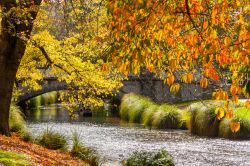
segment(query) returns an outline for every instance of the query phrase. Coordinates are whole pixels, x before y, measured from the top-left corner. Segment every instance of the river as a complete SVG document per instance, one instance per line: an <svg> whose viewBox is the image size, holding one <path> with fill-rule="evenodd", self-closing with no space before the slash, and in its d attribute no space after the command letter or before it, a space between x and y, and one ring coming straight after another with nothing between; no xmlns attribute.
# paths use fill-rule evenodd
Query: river
<svg viewBox="0 0 250 166"><path fill-rule="evenodd" d="M101 113L101 115L97 114L92 117L86 118L79 118L79 120L72 122L69 117L65 108L60 104L49 104L51 105L41 106L29 109L26 113L28 122L28 128L33 134L38 135L43 131L49 128L66 136L70 140L73 132L76 131L80 134L82 141L84 141L85 145L95 148L103 158L103 166L116 166L120 165L120 161L128 157L128 155L137 150L142 150L151 151L163 148L167 149L173 157L177 166L250 166L250 141L234 141L216 138L216 139L198 137L190 135L188 131L182 130L151 130L139 125L121 122L118 118L113 118L109 116L108 112Z"/></svg>

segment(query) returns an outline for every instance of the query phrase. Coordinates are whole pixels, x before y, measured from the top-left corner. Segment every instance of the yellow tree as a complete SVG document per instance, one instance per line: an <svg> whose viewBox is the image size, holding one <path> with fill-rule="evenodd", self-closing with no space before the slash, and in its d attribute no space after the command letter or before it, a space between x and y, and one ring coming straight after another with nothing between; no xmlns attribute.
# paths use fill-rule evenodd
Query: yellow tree
<svg viewBox="0 0 250 166"><path fill-rule="evenodd" d="M111 34L114 38L114 44L115 50L112 55L112 62L126 75L131 71L137 74L141 66L146 67L150 72L154 72L165 78L168 85L171 86L172 91L178 91L180 87L178 83L174 83L175 79L173 73L177 72L181 72L181 80L186 83L191 83L194 78L194 73L202 73L199 78L201 87L207 88L209 79L219 83L224 79L228 78L232 79L232 84L230 88L230 94L233 103L237 103L238 96L241 92L240 80L246 80L246 74L245 69L249 69L250 39L250 8L249 1L245 0L220 0L216 1L208 0L143 0L109 0L107 4L110 16L110 24ZM228 94L223 88L215 90L213 94L214 98L227 101L224 108L220 109L219 114L230 113L228 107ZM231 126L237 125L235 121ZM246 96L250 95L245 93Z"/></svg>
<svg viewBox="0 0 250 166"><path fill-rule="evenodd" d="M109 73L104 73L100 70L102 65L106 60L107 54L106 49L109 48L108 32L106 26L105 26L107 19L105 6L97 1L80 1L76 0L74 1L66 2L62 4L54 2L50 4L46 4L42 5L33 29L34 33L29 41L25 54L21 62L17 75L17 79L22 80L22 86L29 86L30 88L37 89L42 88L39 83L45 76L44 71L47 75L51 75L58 78L59 81L67 82L70 93L64 93L64 99L68 99L71 104L82 104L87 107L92 106L99 106L103 105L103 97L112 94L120 85L120 78L115 69ZM66 17L58 23L58 19L63 17L62 16ZM54 18L50 16L54 14Z"/></svg>
<svg viewBox="0 0 250 166"><path fill-rule="evenodd" d="M64 81L69 84L69 88L72 93L66 96L69 101L73 103L82 103L86 105L98 105L102 104L102 97L111 93L120 86L119 77L113 77L116 73L115 69L109 73L105 73L101 72L101 66L106 60L106 55L109 42L107 37L108 33L105 27L105 9L101 1L84 1L80 0L62 1L44 1L41 5L41 0L18 1L14 0L0 0L0 16L1 20L0 33L0 100L1 104L0 109L0 134L10 135L8 119L9 119L9 110L15 78L22 80L24 86L28 86L34 89L42 88L39 83L45 75L40 69L43 68L48 73L57 77L59 81Z"/></svg>

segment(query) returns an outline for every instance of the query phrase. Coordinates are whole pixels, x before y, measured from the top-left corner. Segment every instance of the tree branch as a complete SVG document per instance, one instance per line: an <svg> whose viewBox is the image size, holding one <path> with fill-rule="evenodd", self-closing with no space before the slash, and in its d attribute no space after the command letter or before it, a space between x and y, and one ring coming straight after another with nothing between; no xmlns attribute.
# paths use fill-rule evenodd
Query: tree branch
<svg viewBox="0 0 250 166"><path fill-rule="evenodd" d="M53 61L48 54L45 49L45 48L37 44L37 42L33 41L31 41L32 44L40 50L50 65L53 65L58 68L62 70L68 74L70 75L72 73L70 72L66 69L59 65L53 62Z"/></svg>

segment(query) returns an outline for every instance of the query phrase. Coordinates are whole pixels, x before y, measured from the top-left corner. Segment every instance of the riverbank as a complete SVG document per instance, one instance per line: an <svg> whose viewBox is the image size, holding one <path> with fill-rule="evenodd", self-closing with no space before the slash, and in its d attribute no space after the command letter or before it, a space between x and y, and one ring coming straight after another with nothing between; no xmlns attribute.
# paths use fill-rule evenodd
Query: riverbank
<svg viewBox="0 0 250 166"><path fill-rule="evenodd" d="M49 166L53 165L68 166L80 166L84 165L87 166L88 164L81 160L74 158L68 153L56 150L50 150L43 147L39 145L28 142L24 142L17 134L14 134L10 137L8 137L0 135L0 150L12 152L16 152L16 153L25 155L29 161L35 165Z"/></svg>

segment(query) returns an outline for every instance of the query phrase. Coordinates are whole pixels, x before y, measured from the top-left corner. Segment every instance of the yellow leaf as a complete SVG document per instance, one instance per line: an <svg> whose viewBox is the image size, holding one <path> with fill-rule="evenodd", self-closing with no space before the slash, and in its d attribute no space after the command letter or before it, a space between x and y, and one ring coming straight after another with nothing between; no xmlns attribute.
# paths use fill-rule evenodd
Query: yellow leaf
<svg viewBox="0 0 250 166"><path fill-rule="evenodd" d="M180 89L180 84L176 83L174 84L170 87L170 92L175 93L177 93Z"/></svg>
<svg viewBox="0 0 250 166"><path fill-rule="evenodd" d="M203 88L207 88L208 84L208 80L205 78L204 78L200 80L200 86Z"/></svg>
<svg viewBox="0 0 250 166"><path fill-rule="evenodd" d="M216 116L218 120L220 120L224 117L225 113L224 109L222 108L218 108L215 110L215 114L218 116Z"/></svg>
<svg viewBox="0 0 250 166"><path fill-rule="evenodd" d="M231 42L231 38L229 37L225 37L224 39L224 43L227 47Z"/></svg>

